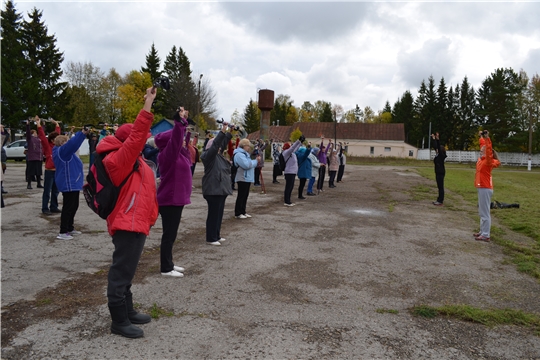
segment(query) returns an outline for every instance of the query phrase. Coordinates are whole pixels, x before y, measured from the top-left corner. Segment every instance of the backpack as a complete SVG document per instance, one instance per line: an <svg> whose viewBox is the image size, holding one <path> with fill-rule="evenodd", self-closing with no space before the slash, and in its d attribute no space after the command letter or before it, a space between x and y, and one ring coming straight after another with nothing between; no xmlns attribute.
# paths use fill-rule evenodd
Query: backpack
<svg viewBox="0 0 540 360"><path fill-rule="evenodd" d="M90 168L90 170L86 178L87 182L83 187L82 192L89 207L103 219L106 219L114 209L116 205L120 191L130 177L139 167L139 160L136 161L131 172L122 182L119 186L115 186L111 180L103 164L103 160L109 153L104 153L100 154L96 152L94 163Z"/></svg>
<svg viewBox="0 0 540 360"><path fill-rule="evenodd" d="M280 153L279 156L279 167L282 172L285 170L286 164L290 158L290 155L289 157L286 162L282 153Z"/></svg>

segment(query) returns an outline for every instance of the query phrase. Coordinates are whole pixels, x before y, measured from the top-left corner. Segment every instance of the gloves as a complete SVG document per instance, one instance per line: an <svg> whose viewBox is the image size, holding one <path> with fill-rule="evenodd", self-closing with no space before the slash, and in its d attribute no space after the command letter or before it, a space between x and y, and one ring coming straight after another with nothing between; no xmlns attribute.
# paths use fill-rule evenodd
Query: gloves
<svg viewBox="0 0 540 360"><path fill-rule="evenodd" d="M299 140L302 144L305 140L305 136L303 135L301 135L299 139Z"/></svg>

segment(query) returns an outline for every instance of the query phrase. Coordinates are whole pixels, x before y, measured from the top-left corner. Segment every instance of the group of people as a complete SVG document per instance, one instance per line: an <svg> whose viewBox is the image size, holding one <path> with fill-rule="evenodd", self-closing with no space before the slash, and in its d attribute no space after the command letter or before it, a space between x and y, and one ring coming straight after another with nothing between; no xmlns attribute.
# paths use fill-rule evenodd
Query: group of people
<svg viewBox="0 0 540 360"><path fill-rule="evenodd" d="M491 217L490 213L491 199L493 195L493 191L492 170L501 165L497 153L493 148L492 142L489 136L489 131L485 130L479 132L480 155L476 164L475 180L474 184L477 189L478 197L478 208L480 219L480 230L472 234L476 241L490 242ZM435 174L438 191L438 199L432 204L436 206L443 206L444 200L444 180L446 172L444 163L447 156L445 148L440 142L440 137L439 132L431 135L435 152L435 156L433 160L435 168Z"/></svg>

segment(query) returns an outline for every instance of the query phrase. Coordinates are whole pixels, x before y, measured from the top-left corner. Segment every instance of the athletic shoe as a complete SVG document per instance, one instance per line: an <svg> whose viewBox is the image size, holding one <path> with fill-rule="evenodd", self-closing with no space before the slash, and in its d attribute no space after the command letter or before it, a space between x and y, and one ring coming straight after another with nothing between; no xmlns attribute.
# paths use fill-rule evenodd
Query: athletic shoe
<svg viewBox="0 0 540 360"><path fill-rule="evenodd" d="M273 184L280 184L280 182L278 181L273 181Z"/></svg>
<svg viewBox="0 0 540 360"><path fill-rule="evenodd" d="M43 215L52 215L53 213L51 211L47 210L43 211L42 210Z"/></svg>
<svg viewBox="0 0 540 360"><path fill-rule="evenodd" d="M443 203L441 203L437 201L433 202L433 205L438 206L443 206Z"/></svg>
<svg viewBox="0 0 540 360"><path fill-rule="evenodd" d="M216 242L207 242L208 245L219 246L222 244L218 241L214 241Z"/></svg>
<svg viewBox="0 0 540 360"><path fill-rule="evenodd" d="M177 266L173 266L173 270L175 270L179 272L183 272L186 270L182 267Z"/></svg>
<svg viewBox="0 0 540 360"><path fill-rule="evenodd" d="M254 186L261 186L261 184L254 184Z"/></svg>
<svg viewBox="0 0 540 360"><path fill-rule="evenodd" d="M55 238L62 240L70 240L74 238L68 233L61 233Z"/></svg>
<svg viewBox="0 0 540 360"><path fill-rule="evenodd" d="M316 196L316 194L314 193L307 193L308 196Z"/></svg>
<svg viewBox="0 0 540 360"><path fill-rule="evenodd" d="M183 277L184 275L184 274L180 272L173 269L169 272L161 272L161 275L165 276L178 277Z"/></svg>
<svg viewBox="0 0 540 360"><path fill-rule="evenodd" d="M73 236L74 235L80 235L83 233L79 231L78 231L74 229L75 230L73 230L69 232L68 233L68 234Z"/></svg>
<svg viewBox="0 0 540 360"><path fill-rule="evenodd" d="M240 219L246 219L247 217L246 215L242 214L241 215L235 216L235 218Z"/></svg>
<svg viewBox="0 0 540 360"><path fill-rule="evenodd" d="M227 240L225 238L221 238L217 241L222 242Z"/></svg>
<svg viewBox="0 0 540 360"><path fill-rule="evenodd" d="M479 241L490 242L490 238L485 236L480 235L480 236L475 237L475 240Z"/></svg>
<svg viewBox="0 0 540 360"><path fill-rule="evenodd" d="M303 200L306 199L305 197L301 196L297 198Z"/></svg>
<svg viewBox="0 0 540 360"><path fill-rule="evenodd" d="M251 218L252 216L246 213L247 214L242 214L247 218Z"/></svg>
<svg viewBox="0 0 540 360"><path fill-rule="evenodd" d="M51 209L51 211L50 209L51 213L59 213L63 212L59 209Z"/></svg>
<svg viewBox="0 0 540 360"><path fill-rule="evenodd" d="M290 207L297 205L295 203L291 203L289 204L285 203L284 205Z"/></svg>
<svg viewBox="0 0 540 360"><path fill-rule="evenodd" d="M476 232L478 233L473 233L473 237L479 237L481 234L481 232Z"/></svg>

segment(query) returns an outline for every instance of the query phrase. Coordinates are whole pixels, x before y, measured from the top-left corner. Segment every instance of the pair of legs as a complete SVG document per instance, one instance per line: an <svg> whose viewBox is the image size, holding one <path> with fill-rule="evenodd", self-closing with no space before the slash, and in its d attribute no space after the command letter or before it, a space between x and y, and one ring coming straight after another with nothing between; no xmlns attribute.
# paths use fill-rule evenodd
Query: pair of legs
<svg viewBox="0 0 540 360"><path fill-rule="evenodd" d="M71 192L62 192L63 200L63 205L61 215L60 234L65 234L74 231L74 218L78 209L79 205L79 191L73 191Z"/></svg>
<svg viewBox="0 0 540 360"><path fill-rule="evenodd" d="M254 171L255 180L254 181L254 185L260 185L260 179L261 169L260 167L256 167Z"/></svg>
<svg viewBox="0 0 540 360"><path fill-rule="evenodd" d="M59 192L56 185L55 180L55 170L45 170L44 179L44 189L42 197L42 212L47 213L50 211L54 212L58 212L58 198ZM50 206L48 205L50 201Z"/></svg>
<svg viewBox="0 0 540 360"><path fill-rule="evenodd" d="M305 178L300 178L300 181L298 191L298 198L301 199L305 199L303 195L303 190L307 181L307 179Z"/></svg>
<svg viewBox="0 0 540 360"><path fill-rule="evenodd" d="M308 195L313 194L313 186L315 183L316 178L312 176L309 180L307 189L307 193Z"/></svg>
<svg viewBox="0 0 540 360"><path fill-rule="evenodd" d="M326 172L326 165L325 167L322 163L319 169L319 175L317 185L317 190L322 190L323 188Z"/></svg>
<svg viewBox="0 0 540 360"><path fill-rule="evenodd" d="M342 180L344 173L344 171L345 165L339 165L337 176L337 181L339 184Z"/></svg>
<svg viewBox="0 0 540 360"><path fill-rule="evenodd" d="M34 161L27 161L26 168L26 174L27 188L32 190L31 183L35 179L37 183L37 187L40 188L42 187L41 183L42 169L42 161L36 160L32 160Z"/></svg>
<svg viewBox="0 0 540 360"><path fill-rule="evenodd" d="M172 271L174 268L174 264L172 258L172 253L173 245L176 239L183 209L184 206L160 206L159 210L162 220L163 232L161 240L160 255L160 268L162 273L166 273Z"/></svg>
<svg viewBox="0 0 540 360"><path fill-rule="evenodd" d="M279 164L274 164L273 167L273 183L279 183L277 179L277 176L281 176L282 174L282 172L279 166Z"/></svg>
<svg viewBox="0 0 540 360"><path fill-rule="evenodd" d="M220 232L226 199L228 195L204 195L205 200L207 201L208 207L208 211L206 223L206 241L210 243L214 242L218 242L221 238Z"/></svg>
<svg viewBox="0 0 540 360"><path fill-rule="evenodd" d="M477 188L478 196L478 207L480 219L480 235L485 237L490 238L490 231L491 223L490 208L491 200L493 193L493 189L483 188Z"/></svg>
<svg viewBox="0 0 540 360"><path fill-rule="evenodd" d="M438 202L442 204L444 201L444 180L445 174L436 174L436 181L438 189L438 195L437 202Z"/></svg>
<svg viewBox="0 0 540 360"><path fill-rule="evenodd" d="M143 336L144 332L139 328L132 325L132 323L139 324L147 323L151 321L150 316L139 314L133 309L133 303L131 289L133 278L143 250L146 238L146 234L119 230L114 233L112 237L114 248L111 266L109 270L107 291L108 305L112 320L111 332L130 338L137 338Z"/></svg>
<svg viewBox="0 0 540 360"><path fill-rule="evenodd" d="M238 190L237 197L235 205L235 216L238 216L246 214L246 209L249 192L251 183L249 182L237 182L237 186Z"/></svg>
<svg viewBox="0 0 540 360"><path fill-rule="evenodd" d="M335 187L335 185L334 183L337 172L338 171L332 170L330 171L329 172L329 187L331 188Z"/></svg>
<svg viewBox="0 0 540 360"><path fill-rule="evenodd" d="M285 204L291 204L291 197L294 186L296 174L285 174L285 181L286 181L284 193L284 200Z"/></svg>

